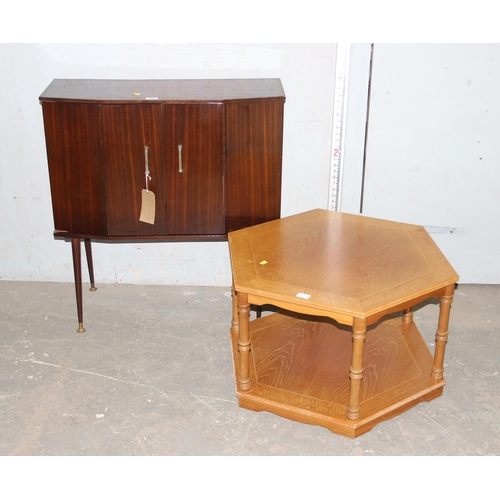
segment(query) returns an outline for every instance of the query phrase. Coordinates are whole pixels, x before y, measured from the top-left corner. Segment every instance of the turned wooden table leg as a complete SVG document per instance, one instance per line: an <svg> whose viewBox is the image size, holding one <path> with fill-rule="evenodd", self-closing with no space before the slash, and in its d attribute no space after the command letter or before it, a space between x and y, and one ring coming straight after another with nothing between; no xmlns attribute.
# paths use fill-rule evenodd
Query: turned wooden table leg
<svg viewBox="0 0 500 500"><path fill-rule="evenodd" d="M250 305L248 301L248 294L239 292L237 294L237 300L239 327L238 347L240 367L238 381L238 388L243 391L248 391L251 387L251 381L249 373L249 354L251 346L249 335L249 321Z"/></svg>
<svg viewBox="0 0 500 500"><path fill-rule="evenodd" d="M411 307L406 309L405 309L403 313L403 317L402 320L404 324L409 324L413 322L413 308Z"/></svg>
<svg viewBox="0 0 500 500"><path fill-rule="evenodd" d="M438 382L443 379L444 367L444 359L445 349L449 334L448 329L450 312L455 286L455 284L448 286L445 293L441 298L439 318L438 326L435 339L435 351L433 365L431 373L431 381Z"/></svg>
<svg viewBox="0 0 500 500"><path fill-rule="evenodd" d="M83 326L83 311L82 288L81 263L81 247L79 238L72 238L71 242L72 244L73 263L74 271L75 286L77 307L78 320L79 324L78 332L81 333L85 332L85 328Z"/></svg>
<svg viewBox="0 0 500 500"><path fill-rule="evenodd" d="M355 420L359 419L360 413L360 406L359 401L361 380L363 376L363 368L362 364L363 358L363 351L367 325L366 319L354 318L352 339L353 340L351 366L349 375L350 379L350 390L349 405L347 411L347 420Z"/></svg>
<svg viewBox="0 0 500 500"><path fill-rule="evenodd" d="M93 265L92 252L91 245L91 241L90 239L86 239L84 240L87 262L91 286L89 291L96 291L97 289L95 286L94 276Z"/></svg>
<svg viewBox="0 0 500 500"><path fill-rule="evenodd" d="M231 289L232 305L232 313L231 332L232 334L236 334L239 339L239 318L238 313L237 294L235 290L233 285Z"/></svg>

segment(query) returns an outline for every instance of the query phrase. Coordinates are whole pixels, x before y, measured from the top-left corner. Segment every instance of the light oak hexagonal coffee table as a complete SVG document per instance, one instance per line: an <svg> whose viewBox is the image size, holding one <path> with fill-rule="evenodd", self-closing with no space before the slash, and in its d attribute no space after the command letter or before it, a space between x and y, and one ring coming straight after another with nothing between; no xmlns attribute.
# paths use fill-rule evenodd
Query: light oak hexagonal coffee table
<svg viewBox="0 0 500 500"><path fill-rule="evenodd" d="M445 384L443 364L451 304L458 276L424 228L419 226L318 209L229 233L229 241L233 279L233 316L231 332L237 396L241 407L259 411L264 410L301 422L323 426L338 434L354 437L368 431L379 422L395 416L423 401L429 401L441 395ZM431 297L441 298L434 356L430 351L413 321L412 307ZM278 311L250 321L250 304L275 306Z"/></svg>

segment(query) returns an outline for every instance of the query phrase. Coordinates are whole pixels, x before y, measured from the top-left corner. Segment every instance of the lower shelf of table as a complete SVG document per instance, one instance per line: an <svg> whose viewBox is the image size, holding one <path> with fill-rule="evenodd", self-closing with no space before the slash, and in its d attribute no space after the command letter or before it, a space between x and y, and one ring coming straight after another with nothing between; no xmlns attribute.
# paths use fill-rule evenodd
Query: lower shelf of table
<svg viewBox="0 0 500 500"><path fill-rule="evenodd" d="M265 410L290 419L325 427L335 433L354 438L368 431L378 423L393 417L424 401L429 401L441 395L445 381L434 383L430 380L433 358L415 323L404 324L400 318L390 319L372 326L367 331L363 355L363 376L360 395L360 419L353 421L346 419L350 385L349 373L352 346L351 329L326 318L311 317L281 311L250 322L250 368L251 388L247 391L236 390L240 407L258 411ZM231 332L236 382L239 374L239 355L237 345L237 333Z"/></svg>

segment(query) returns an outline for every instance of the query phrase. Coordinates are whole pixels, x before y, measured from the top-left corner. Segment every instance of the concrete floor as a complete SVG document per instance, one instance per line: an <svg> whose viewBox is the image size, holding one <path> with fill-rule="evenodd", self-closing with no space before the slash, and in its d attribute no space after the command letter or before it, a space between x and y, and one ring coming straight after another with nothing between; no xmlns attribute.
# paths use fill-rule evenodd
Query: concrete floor
<svg viewBox="0 0 500 500"><path fill-rule="evenodd" d="M98 285L97 293L84 288L84 334L78 334L73 283L0 282L0 456L408 456L475 456L500 455L500 396L499 375L500 347L500 286L459 285L451 312L450 334L445 361L446 384L443 396L428 403L423 403L395 418L377 425L372 431L355 439L338 436L323 428L291 421L266 412L258 413L239 408L235 393L229 336L231 317L230 288L121 285ZM439 306L434 300L415 310L415 320L432 350Z"/></svg>

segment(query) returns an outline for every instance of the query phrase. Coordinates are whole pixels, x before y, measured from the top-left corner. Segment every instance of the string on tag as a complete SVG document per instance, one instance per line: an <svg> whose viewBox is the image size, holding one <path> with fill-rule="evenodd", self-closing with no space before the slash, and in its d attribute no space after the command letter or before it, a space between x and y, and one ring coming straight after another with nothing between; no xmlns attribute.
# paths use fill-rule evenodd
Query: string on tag
<svg viewBox="0 0 500 500"><path fill-rule="evenodd" d="M145 178L146 192L149 192L148 187L148 181L152 179L151 178L148 163L148 156L149 146L145 146Z"/></svg>

